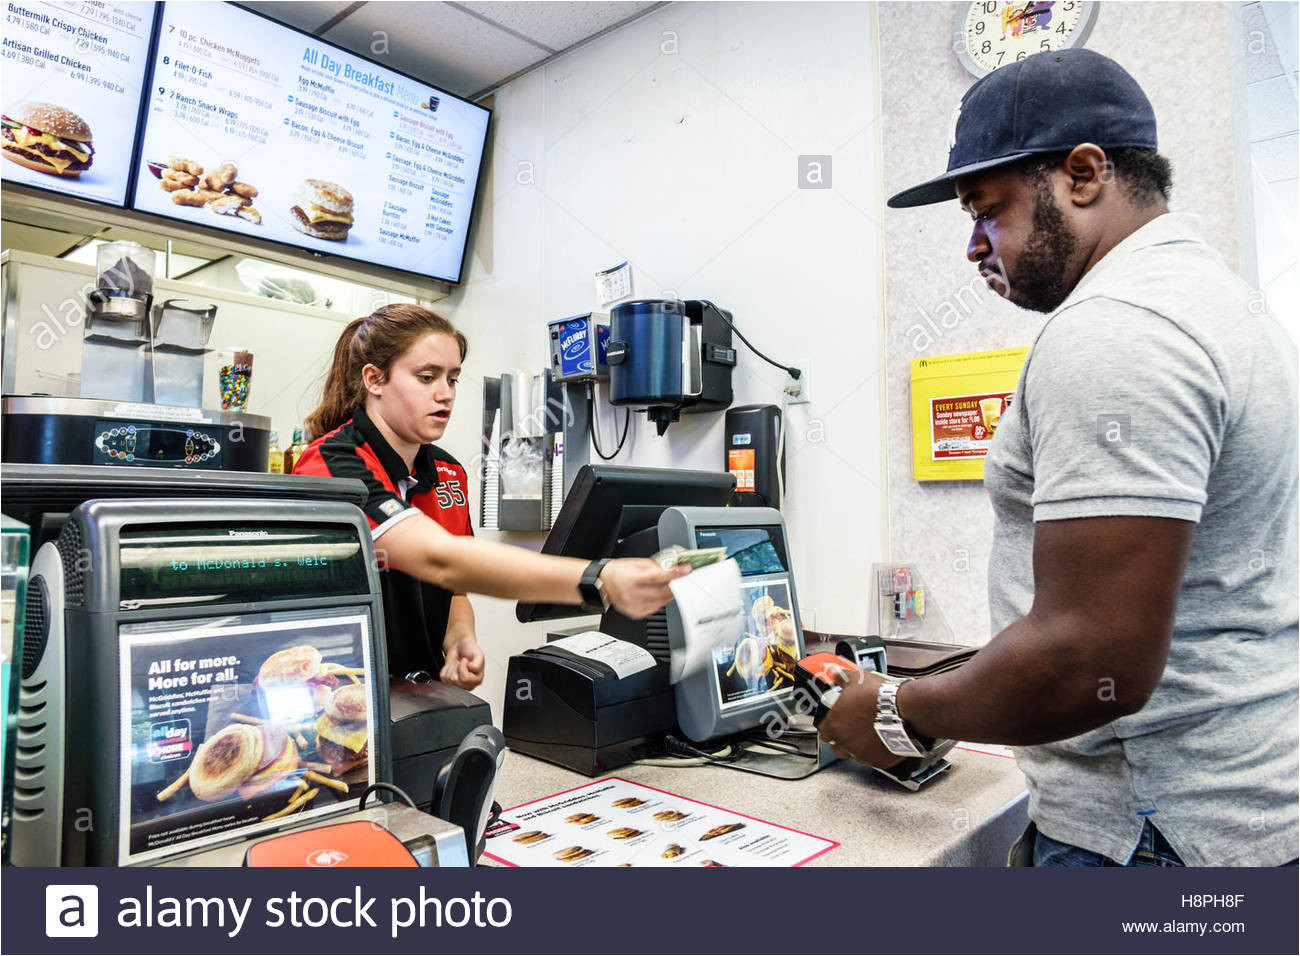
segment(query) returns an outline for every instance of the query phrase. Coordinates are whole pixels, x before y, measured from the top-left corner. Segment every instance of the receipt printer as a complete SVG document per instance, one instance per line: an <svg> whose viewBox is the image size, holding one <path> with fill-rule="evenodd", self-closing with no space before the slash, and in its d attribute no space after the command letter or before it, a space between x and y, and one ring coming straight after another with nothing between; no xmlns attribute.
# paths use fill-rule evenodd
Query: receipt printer
<svg viewBox="0 0 1300 956"><path fill-rule="evenodd" d="M475 728L492 722L489 704L474 695L449 683L390 683L390 745L393 758L393 781L415 800L420 810L429 812L438 773L454 756L465 737Z"/></svg>
<svg viewBox="0 0 1300 956"><path fill-rule="evenodd" d="M634 645L594 632L561 639L512 657L508 666L503 728L509 748L593 777L646 755L660 746L665 734L676 726L675 693L668 679L668 667ZM611 646L623 655L609 664ZM631 659L638 650L645 656L642 660Z"/></svg>

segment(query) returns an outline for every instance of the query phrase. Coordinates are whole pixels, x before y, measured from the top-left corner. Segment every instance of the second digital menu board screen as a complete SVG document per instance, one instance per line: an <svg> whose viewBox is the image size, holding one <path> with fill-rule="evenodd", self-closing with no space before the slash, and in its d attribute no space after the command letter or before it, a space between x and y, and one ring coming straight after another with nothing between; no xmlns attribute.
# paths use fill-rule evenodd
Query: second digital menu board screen
<svg viewBox="0 0 1300 956"><path fill-rule="evenodd" d="M169 2L162 5L159 39L135 184L134 207L142 211L431 277L458 282L488 123L488 111L230 4Z"/></svg>

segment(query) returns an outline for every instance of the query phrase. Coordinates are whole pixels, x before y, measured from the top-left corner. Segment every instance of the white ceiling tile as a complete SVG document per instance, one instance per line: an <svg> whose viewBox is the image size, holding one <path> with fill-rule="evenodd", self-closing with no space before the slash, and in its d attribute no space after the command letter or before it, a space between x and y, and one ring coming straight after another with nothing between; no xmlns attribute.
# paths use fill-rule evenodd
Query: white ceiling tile
<svg viewBox="0 0 1300 956"><path fill-rule="evenodd" d="M313 33L335 16L350 6L349 0L316 0L316 2L299 2L299 0L255 0L255 2L244 2L242 5L293 27Z"/></svg>
<svg viewBox="0 0 1300 956"><path fill-rule="evenodd" d="M454 95L468 96L547 57L547 52L451 6L435 2L368 2L325 34L324 38L387 66L412 75Z"/></svg>
<svg viewBox="0 0 1300 956"><path fill-rule="evenodd" d="M1284 69L1263 11L1259 3L1253 3L1242 6L1242 19L1244 50L1244 64L1247 83L1259 81L1283 74Z"/></svg>
<svg viewBox="0 0 1300 956"><path fill-rule="evenodd" d="M1293 134L1251 144L1251 154L1256 166L1267 181L1273 181L1296 178L1300 173L1296 159L1300 153L1300 136Z"/></svg>
<svg viewBox="0 0 1300 956"><path fill-rule="evenodd" d="M1264 139L1296 131L1298 126L1297 109L1297 97L1287 77L1280 76L1247 85L1249 132L1252 141Z"/></svg>
<svg viewBox="0 0 1300 956"><path fill-rule="evenodd" d="M463 2L458 5L548 47L554 51L563 50L601 31L624 21L653 6L655 2L571 2L564 0L543 3L508 0L489 0L489 2Z"/></svg>

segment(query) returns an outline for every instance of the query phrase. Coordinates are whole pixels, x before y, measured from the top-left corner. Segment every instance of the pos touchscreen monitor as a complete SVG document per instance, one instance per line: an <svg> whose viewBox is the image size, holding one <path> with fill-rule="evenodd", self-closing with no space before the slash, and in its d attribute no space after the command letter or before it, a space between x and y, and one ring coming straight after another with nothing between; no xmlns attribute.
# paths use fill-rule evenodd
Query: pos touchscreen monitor
<svg viewBox="0 0 1300 956"><path fill-rule="evenodd" d="M734 492L735 478L728 472L601 465L580 468L541 553L589 559L616 557L649 557L660 549L658 523L660 515L669 507L720 507L726 505ZM515 610L520 623L577 616L585 612L576 606L539 604L520 602Z"/></svg>
<svg viewBox="0 0 1300 956"><path fill-rule="evenodd" d="M677 720L682 731L694 741L705 741L764 725L794 693L794 668L805 652L796 588L783 517L777 510L765 508L666 508L658 522L659 537L664 545L675 544L688 548L726 548L726 558L735 561L739 572L739 612L734 629L698 634L687 629L676 601L668 608L668 629L672 660L684 665L676 684ZM705 666L687 666L687 662L703 662Z"/></svg>

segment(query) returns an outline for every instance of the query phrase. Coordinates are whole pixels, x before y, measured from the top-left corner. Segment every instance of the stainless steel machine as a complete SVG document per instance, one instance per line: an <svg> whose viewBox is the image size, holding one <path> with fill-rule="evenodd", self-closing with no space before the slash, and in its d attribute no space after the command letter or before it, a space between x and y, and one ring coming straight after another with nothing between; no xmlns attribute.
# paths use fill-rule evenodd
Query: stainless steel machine
<svg viewBox="0 0 1300 956"><path fill-rule="evenodd" d="M80 396L12 395L3 399L3 460L7 463L93 465L266 472L272 424L268 416L203 408L204 362L216 318L216 306L174 298L154 306L153 288L154 252L133 242L111 242L98 247L96 285L88 294L82 332ZM7 350L18 347L10 335L5 344Z"/></svg>

